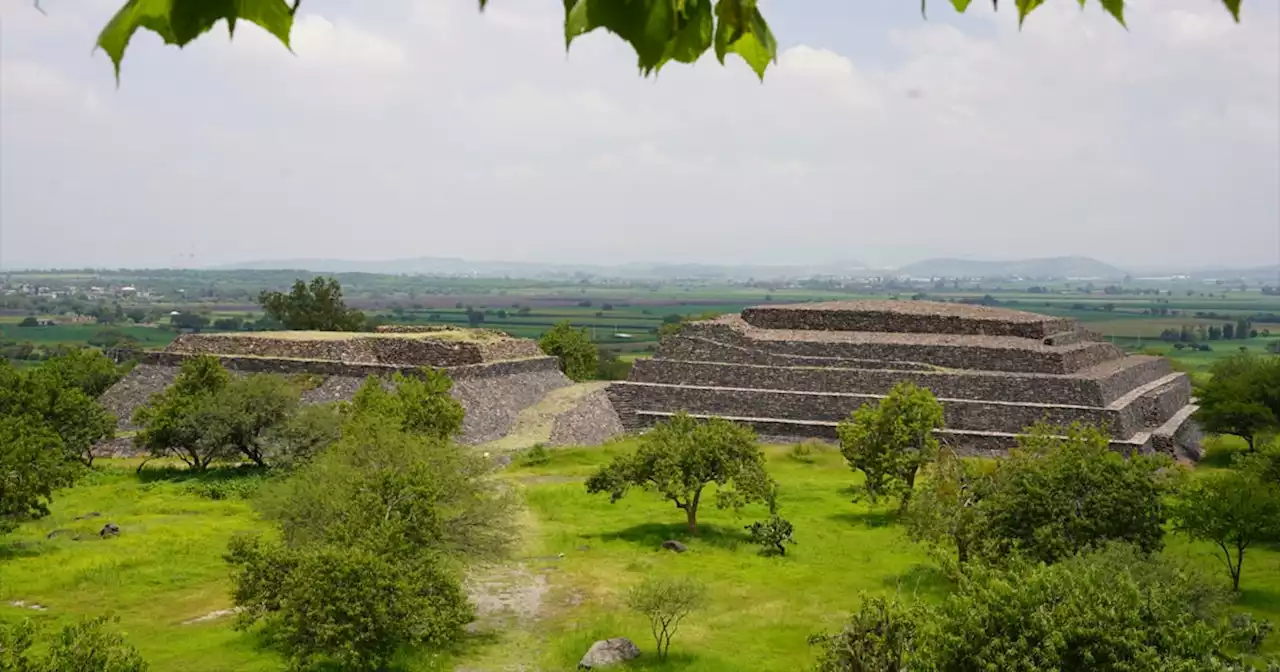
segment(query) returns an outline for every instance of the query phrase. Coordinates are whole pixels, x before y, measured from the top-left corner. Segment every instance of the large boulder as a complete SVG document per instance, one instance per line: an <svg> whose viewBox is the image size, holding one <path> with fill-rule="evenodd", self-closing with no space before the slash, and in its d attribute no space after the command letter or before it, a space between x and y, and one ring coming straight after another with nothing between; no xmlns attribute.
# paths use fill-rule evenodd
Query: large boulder
<svg viewBox="0 0 1280 672"><path fill-rule="evenodd" d="M667 540L661 543L661 548L678 553L684 553L687 549L686 545L676 540Z"/></svg>
<svg viewBox="0 0 1280 672"><path fill-rule="evenodd" d="M578 670L590 670L620 663L636 658L640 655L640 651L634 643L626 638L613 638L595 642L581 660L578 666Z"/></svg>

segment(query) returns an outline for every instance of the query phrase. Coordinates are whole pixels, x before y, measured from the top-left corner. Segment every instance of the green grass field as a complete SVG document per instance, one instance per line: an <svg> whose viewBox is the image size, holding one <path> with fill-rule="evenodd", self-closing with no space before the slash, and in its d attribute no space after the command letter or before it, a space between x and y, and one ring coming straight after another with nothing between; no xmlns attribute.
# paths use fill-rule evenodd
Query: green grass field
<svg viewBox="0 0 1280 672"><path fill-rule="evenodd" d="M592 470L633 445L628 441L599 447L553 450L551 462L535 467L512 467L502 474L520 489L527 505L524 543L507 569L546 579L537 618L510 620L504 629L474 636L454 652L439 656L408 652L399 670L506 670L517 662L547 670L571 669L593 640L627 636L647 651L653 650L646 623L622 607L625 590L646 574L694 575L710 586L711 603L679 631L666 666L644 656L627 669L668 669L694 672L800 670L813 659L806 639L811 633L838 628L863 594L900 594L910 599L938 600L950 589L921 546L911 543L889 510L851 501L856 478L833 447L816 453L811 464L791 459L785 446L767 446L770 471L782 486L781 512L796 524L796 542L785 557L762 557L745 540L743 526L767 513L762 505L745 509L740 516L704 505L697 537L685 532L682 513L649 493L634 491L617 504L586 494L581 482ZM49 518L25 524L0 545L0 618L9 621L28 616L54 626L82 614L117 614L130 639L159 671L283 670L284 662L252 633L233 631L229 617L189 625L184 622L230 606L226 568L220 556L233 533L265 529L246 500L211 500L194 493L183 473L146 470L139 479L130 461L105 460L99 472L75 488L59 493ZM1246 559L1240 606L1273 621L1280 620L1280 548L1258 548ZM1168 535L1165 553L1202 566L1223 582L1227 577L1211 547ZM659 550L659 544L670 537L688 543L689 553L675 554ZM101 541L95 534L107 520L121 526L121 537ZM11 606L15 599L46 606L44 612ZM1274 637L1267 649L1280 652ZM76 521L92 511L103 515Z"/></svg>

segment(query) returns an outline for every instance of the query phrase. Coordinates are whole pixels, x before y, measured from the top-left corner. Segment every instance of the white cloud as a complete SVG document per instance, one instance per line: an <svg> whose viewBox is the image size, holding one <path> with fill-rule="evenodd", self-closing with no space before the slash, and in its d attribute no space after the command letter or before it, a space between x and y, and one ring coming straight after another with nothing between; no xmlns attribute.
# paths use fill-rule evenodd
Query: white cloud
<svg viewBox="0 0 1280 672"><path fill-rule="evenodd" d="M6 3L0 29L6 139L0 185L3 263L165 263L175 249L197 248L206 263L281 256L389 257L423 254L546 259L733 259L787 262L816 257L896 262L927 253L998 257L1087 253L1120 263L1264 263L1280 256L1280 47L1276 9L1257 2L1239 27L1218 6L1198 0L1132 0L1127 32L1093 7L1082 13L1063 0L1041 7L1018 32L1011 12L976 7L959 20L934 11L929 21L892 22L835 0L811 8L775 3L767 8L786 45L763 85L734 56L723 69L709 55L694 66L669 65L656 79L635 77L634 56L615 36L589 34L565 53L553 2L502 0L483 14L456 0L404 0L376 5L326 5L318 0L295 28L293 56L262 31L238 30L233 44L214 34L182 53L141 39L125 63L123 89L112 93L109 68L79 56L95 22L64 3L58 30L35 41L14 33L33 21ZM801 10L837 12L882 22L875 45L827 43L787 27ZM50 200L49 177L74 158L86 176L108 174L129 189L105 199L100 178L59 177L60 199ZM87 112L86 95L114 114L111 130L72 123ZM132 233L80 246L77 231L104 224ZM66 120L56 137L30 112L53 109ZM1205 246L1205 230L1244 244ZM43 225L66 235L33 234Z"/></svg>

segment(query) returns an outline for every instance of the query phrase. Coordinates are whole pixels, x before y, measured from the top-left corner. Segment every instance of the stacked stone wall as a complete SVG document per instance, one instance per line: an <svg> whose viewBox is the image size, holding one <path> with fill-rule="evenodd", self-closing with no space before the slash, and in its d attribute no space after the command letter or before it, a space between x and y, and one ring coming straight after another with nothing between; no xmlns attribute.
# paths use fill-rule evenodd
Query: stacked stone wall
<svg viewBox="0 0 1280 672"><path fill-rule="evenodd" d="M764 353L789 356L924 363L945 368L973 370L1065 374L1123 356L1123 351L1109 343L1086 341L1060 347L1046 346L1037 341L1027 341L1019 346L1007 340L984 344L978 339L948 343L926 342L912 342L910 333L902 335L901 341L847 342L828 340L793 340L777 338L752 338L726 324L694 323L683 328L675 338L688 337Z"/></svg>
<svg viewBox="0 0 1280 672"><path fill-rule="evenodd" d="M835 422L846 420L853 411L864 404L878 402L884 395L856 393L826 393L624 383L611 385L610 396L633 410L657 410L680 409L695 414ZM1016 432L1043 420L1058 426L1082 422L1108 427L1116 437L1122 438L1133 434L1134 428L1123 425L1118 411L1095 407L942 399L946 428L976 431Z"/></svg>
<svg viewBox="0 0 1280 672"><path fill-rule="evenodd" d="M636 361L629 380L638 382L820 392L863 392L871 394L885 394L897 383L906 380L927 388L940 397L1036 403L1052 400L1067 404L1101 407L1109 401L1102 397L1097 381L1085 378L1020 374L901 371L886 370L755 366L653 359Z"/></svg>
<svg viewBox="0 0 1280 672"><path fill-rule="evenodd" d="M654 358L690 361L700 361L764 365L883 369L907 371L911 370L928 371L937 368L924 363L790 355L722 343L694 336L672 336L662 340Z"/></svg>
<svg viewBox="0 0 1280 672"><path fill-rule="evenodd" d="M348 363L450 366L479 363L485 360L477 343L420 338L359 337L325 339L275 338L263 336L187 334L179 337L165 349L169 352L188 354L230 354L246 356L316 360L329 360Z"/></svg>
<svg viewBox="0 0 1280 672"><path fill-rule="evenodd" d="M422 365L403 365L348 362L214 354L228 370L250 373L295 374L305 373L362 378L371 375L383 376L398 372L413 374L421 370ZM453 379L510 375L538 371L559 371L558 359L545 356L437 367L444 369ZM117 360L134 359L141 364L176 367L195 354L180 352L155 351L114 351Z"/></svg>
<svg viewBox="0 0 1280 672"><path fill-rule="evenodd" d="M834 302L836 303L792 306L763 306L748 308L742 312L742 319L760 329L779 329L983 335L1043 339L1056 333L1071 331L1076 324L1075 320L1049 317L1025 312L930 302Z"/></svg>

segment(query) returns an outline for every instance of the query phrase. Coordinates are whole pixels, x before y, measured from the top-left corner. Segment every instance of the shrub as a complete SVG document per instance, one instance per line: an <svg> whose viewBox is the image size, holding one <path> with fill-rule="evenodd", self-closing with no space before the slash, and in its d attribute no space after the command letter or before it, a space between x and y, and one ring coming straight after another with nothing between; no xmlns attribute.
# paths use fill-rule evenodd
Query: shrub
<svg viewBox="0 0 1280 672"><path fill-rule="evenodd" d="M453 383L446 373L424 366L419 376L406 376L398 372L391 377L392 389L388 389L380 378L370 376L356 393L348 408L350 417L355 420L366 420L377 418L390 422L407 432L435 439L446 440L461 432L465 414L463 407L450 393Z"/></svg>
<svg viewBox="0 0 1280 672"><path fill-rule="evenodd" d="M788 452L788 457L794 460L805 463L813 463L815 460L813 446L807 442L802 442L793 445Z"/></svg>
<svg viewBox="0 0 1280 672"><path fill-rule="evenodd" d="M311 546L296 550L261 542L258 538L238 537L233 540L226 558L233 568L233 601L243 609L236 623L240 629L265 620L269 638L287 654L296 669L313 669L334 666L344 670L371 671L383 670L401 645L419 643L438 647L456 640L475 615L458 578L427 554L383 554L361 547Z"/></svg>
<svg viewBox="0 0 1280 672"><path fill-rule="evenodd" d="M918 607L908 607L896 600L890 601L880 597L864 598L858 610L840 632L834 635L817 635L810 638L810 643L821 647L822 651L816 668L817 672L896 672L913 669L910 664L916 662L917 632L926 613Z"/></svg>
<svg viewBox="0 0 1280 672"><path fill-rule="evenodd" d="M630 590L627 596L628 607L646 617L649 621L659 660L666 660L672 639L685 618L706 603L706 587L693 578L648 577Z"/></svg>
<svg viewBox="0 0 1280 672"><path fill-rule="evenodd" d="M50 643L42 659L32 657L30 652L37 629L31 621L26 619L16 624L0 624L0 670L22 672L144 672L150 668L138 652L119 634L107 626L115 621L102 616L81 619L61 629Z"/></svg>
<svg viewBox="0 0 1280 672"><path fill-rule="evenodd" d="M550 453L544 444L538 443L526 450L521 452L517 459L517 464L527 467L543 465L549 462L551 457Z"/></svg>
<svg viewBox="0 0 1280 672"><path fill-rule="evenodd" d="M761 546L761 554L767 554L776 553L780 555L786 555L785 543L794 544L792 522L782 518L776 513L772 513L768 519L754 522L744 528L748 531L750 542Z"/></svg>

